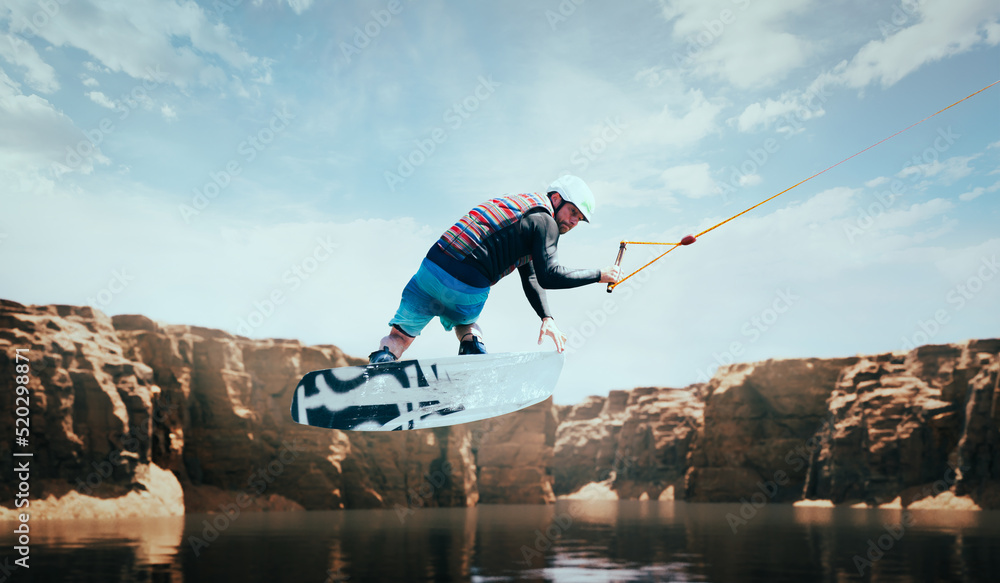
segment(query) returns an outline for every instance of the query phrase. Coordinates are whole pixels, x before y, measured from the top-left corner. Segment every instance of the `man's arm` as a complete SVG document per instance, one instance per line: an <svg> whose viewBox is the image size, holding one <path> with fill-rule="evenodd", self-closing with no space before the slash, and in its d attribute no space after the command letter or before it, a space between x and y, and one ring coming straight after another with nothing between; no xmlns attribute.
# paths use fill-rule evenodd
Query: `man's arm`
<svg viewBox="0 0 1000 583"><path fill-rule="evenodd" d="M569 269L559 265L557 258L557 244L559 236L558 227L553 217L547 213L539 212L526 216L524 220L531 236L532 262L536 278L541 287L545 289L567 289L600 282L603 277L600 269Z"/></svg>
<svg viewBox="0 0 1000 583"><path fill-rule="evenodd" d="M518 268L525 294L533 308L542 320L538 341L540 346L545 336L551 336L559 353L564 351L567 338L557 327L548 309L545 291L537 282L531 263L527 263Z"/></svg>
<svg viewBox="0 0 1000 583"><path fill-rule="evenodd" d="M523 291L531 306L539 317L543 319L548 317L552 317L548 307L545 291L541 286L538 281L531 263L528 263L519 267L518 270L521 280Z"/></svg>

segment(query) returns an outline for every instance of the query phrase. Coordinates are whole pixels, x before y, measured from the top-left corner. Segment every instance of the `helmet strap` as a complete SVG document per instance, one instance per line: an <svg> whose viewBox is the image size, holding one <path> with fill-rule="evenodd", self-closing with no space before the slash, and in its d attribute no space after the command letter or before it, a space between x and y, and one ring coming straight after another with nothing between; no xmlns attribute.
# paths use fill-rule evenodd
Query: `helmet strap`
<svg viewBox="0 0 1000 583"><path fill-rule="evenodd" d="M567 202L561 193L554 191L549 193L550 200L552 194L560 194L560 204L554 210L553 216L558 213L561 209Z"/></svg>

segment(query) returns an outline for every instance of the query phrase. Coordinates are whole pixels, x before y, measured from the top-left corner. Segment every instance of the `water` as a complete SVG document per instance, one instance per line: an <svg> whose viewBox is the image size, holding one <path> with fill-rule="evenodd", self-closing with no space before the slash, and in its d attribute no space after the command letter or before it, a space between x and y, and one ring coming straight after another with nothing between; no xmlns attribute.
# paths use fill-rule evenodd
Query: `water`
<svg viewBox="0 0 1000 583"><path fill-rule="evenodd" d="M785 505L768 505L751 514L749 506L668 502L560 502L553 506L482 506L467 509L363 510L321 512L245 514L230 520L221 515L190 515L182 518L105 521L36 521L31 524L30 570L17 569L6 581L113 582L262 582L291 581L307 583L441 581L499 582L504 581L602 582L721 581L801 582L806 581L1000 581L1000 512L931 511L795 508ZM13 523L4 523L0 540L0 565L12 565ZM739 523L741 509L748 521Z"/></svg>

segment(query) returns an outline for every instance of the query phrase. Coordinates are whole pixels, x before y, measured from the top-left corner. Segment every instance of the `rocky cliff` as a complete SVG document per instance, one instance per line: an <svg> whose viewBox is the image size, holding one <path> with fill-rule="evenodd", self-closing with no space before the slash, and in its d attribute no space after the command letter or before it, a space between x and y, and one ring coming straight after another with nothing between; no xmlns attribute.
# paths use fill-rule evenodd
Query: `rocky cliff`
<svg viewBox="0 0 1000 583"><path fill-rule="evenodd" d="M382 433L329 431L293 424L288 413L292 390L305 371L362 363L332 346L305 346L295 340L254 340L211 329L158 323L142 316L108 316L84 306L29 306L0 299L0 381L11 388L17 375L28 381L30 436L27 447L0 439L0 520L15 513L14 452L31 452L30 508L40 517L151 516L222 510L235 504L248 511L383 507L405 514L420 506L462 506L480 503L549 503L559 495L728 501L759 499L787 502L815 499L832 503L925 504L942 492L966 497L982 507L1000 508L1000 340L976 340L959 345L925 346L906 353L835 359L798 359L723 366L709 383L678 389L644 387L590 398L574 406L555 406L549 401L513 414L477 423L422 431ZM0 435L15 435L15 415L0 415ZM28 379L16 369L17 348L28 349ZM3 410L17 408L12 389Z"/></svg>
<svg viewBox="0 0 1000 583"><path fill-rule="evenodd" d="M30 441L24 449L6 439L0 442L0 513L11 515L15 492L12 450L33 452L30 496L33 511L43 517L150 516L217 510L235 504L249 510L281 510L384 507L406 512L416 507L470 505L480 500L542 503L554 501L550 471L556 427L550 401L511 415L479 423L415 432L370 433L330 431L294 424L288 411L292 392L301 375L311 370L363 363L332 346L304 346L293 340L253 340L206 328L160 324L142 316L107 316L86 306L31 306L0 300L0 378L11 384L16 375L15 349L24 348L30 361ZM14 436L14 416L0 415L0 435ZM5 411L13 411L13 391L6 392Z"/></svg>
<svg viewBox="0 0 1000 583"><path fill-rule="evenodd" d="M620 498L671 497L700 502L806 502L819 499L834 504L954 506L955 496L967 498L962 507L1000 508L1000 340L973 340L959 345L923 346L909 352L836 359L795 359L731 365L720 368L710 382L683 390L643 389L591 398L562 412L555 454L556 493L563 494L598 482L606 484L605 494Z"/></svg>
<svg viewBox="0 0 1000 583"><path fill-rule="evenodd" d="M612 391L607 398L591 397L566 412L556 432L556 455L554 468L557 494L569 494L590 483L604 483L621 498L646 498L673 497L675 492L682 491L690 448L698 429L702 426L705 404L697 386L687 390L640 388L629 391Z"/></svg>

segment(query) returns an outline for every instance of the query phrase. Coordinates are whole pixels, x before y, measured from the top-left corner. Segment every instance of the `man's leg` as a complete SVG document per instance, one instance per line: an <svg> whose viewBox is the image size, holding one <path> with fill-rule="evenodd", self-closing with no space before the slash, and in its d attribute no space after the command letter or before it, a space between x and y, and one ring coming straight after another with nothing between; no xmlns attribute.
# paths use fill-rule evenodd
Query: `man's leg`
<svg viewBox="0 0 1000 583"><path fill-rule="evenodd" d="M389 323L391 327L388 335L382 338L379 345L379 349L369 355L369 363L376 364L398 360L415 338L441 309L440 302L423 290L417 281L421 276L420 269L407 284L403 291L399 307Z"/></svg>
<svg viewBox="0 0 1000 583"><path fill-rule="evenodd" d="M380 341L380 346L386 347L395 355L398 360L404 352L409 348L415 338L404 333L398 327L394 326L390 328L390 333Z"/></svg>
<svg viewBox="0 0 1000 583"><path fill-rule="evenodd" d="M482 330L476 322L468 325L455 325L456 336L460 339L460 346L459 355L476 354L487 354L483 340Z"/></svg>
<svg viewBox="0 0 1000 583"><path fill-rule="evenodd" d="M471 340L471 338L466 338L467 335L471 335L477 337L482 341L483 339L483 334L478 322L466 325L456 325L454 330L455 330L456 335L460 341L468 339Z"/></svg>

